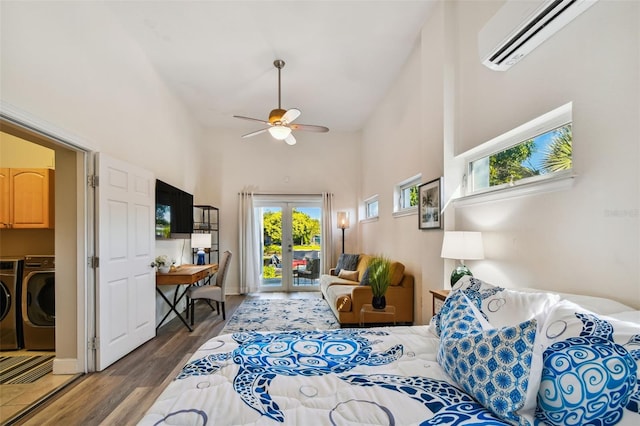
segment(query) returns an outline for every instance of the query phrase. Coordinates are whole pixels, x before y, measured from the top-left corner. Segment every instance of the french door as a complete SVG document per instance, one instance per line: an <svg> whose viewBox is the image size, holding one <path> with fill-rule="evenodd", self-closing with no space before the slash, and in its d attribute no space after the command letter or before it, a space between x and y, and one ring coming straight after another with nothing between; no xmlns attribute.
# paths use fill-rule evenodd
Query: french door
<svg viewBox="0 0 640 426"><path fill-rule="evenodd" d="M256 215L260 218L262 239L260 258L262 258L260 286L260 291L266 292L273 291L317 291L319 287L320 266L321 258L322 212L321 201L315 201L259 200L256 204Z"/></svg>

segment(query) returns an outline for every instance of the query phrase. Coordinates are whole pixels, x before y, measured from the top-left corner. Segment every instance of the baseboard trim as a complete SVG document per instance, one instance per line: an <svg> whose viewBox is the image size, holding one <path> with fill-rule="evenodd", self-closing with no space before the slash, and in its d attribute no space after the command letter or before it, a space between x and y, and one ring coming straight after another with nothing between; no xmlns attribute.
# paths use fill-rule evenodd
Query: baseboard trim
<svg viewBox="0 0 640 426"><path fill-rule="evenodd" d="M67 359L55 358L53 362L53 374L76 374L85 372L78 359Z"/></svg>

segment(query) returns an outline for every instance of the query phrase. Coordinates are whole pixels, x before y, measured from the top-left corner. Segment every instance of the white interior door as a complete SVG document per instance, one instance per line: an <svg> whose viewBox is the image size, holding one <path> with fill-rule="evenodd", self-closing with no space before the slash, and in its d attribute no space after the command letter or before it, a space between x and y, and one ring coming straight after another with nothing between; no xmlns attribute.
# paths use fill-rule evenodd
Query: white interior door
<svg viewBox="0 0 640 426"><path fill-rule="evenodd" d="M98 176L96 216L98 229L96 251L99 260L96 289L96 367L99 372L137 347L155 336L155 271L150 266L155 254L155 178L151 172L99 153L96 157L96 168Z"/></svg>

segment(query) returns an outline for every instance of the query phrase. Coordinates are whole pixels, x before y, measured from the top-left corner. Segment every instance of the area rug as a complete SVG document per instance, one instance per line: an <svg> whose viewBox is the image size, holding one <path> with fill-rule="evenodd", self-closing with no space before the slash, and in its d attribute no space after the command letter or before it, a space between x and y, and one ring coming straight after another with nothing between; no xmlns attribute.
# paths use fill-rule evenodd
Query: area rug
<svg viewBox="0 0 640 426"><path fill-rule="evenodd" d="M336 329L340 326L325 300L320 298L304 299L279 299L247 298L236 310L223 329L220 334L250 331L278 331L301 330L317 330Z"/></svg>
<svg viewBox="0 0 640 426"><path fill-rule="evenodd" d="M37 356L4 356L0 357L0 384L19 384L32 383L44 376L52 371L54 355L39 355Z"/></svg>

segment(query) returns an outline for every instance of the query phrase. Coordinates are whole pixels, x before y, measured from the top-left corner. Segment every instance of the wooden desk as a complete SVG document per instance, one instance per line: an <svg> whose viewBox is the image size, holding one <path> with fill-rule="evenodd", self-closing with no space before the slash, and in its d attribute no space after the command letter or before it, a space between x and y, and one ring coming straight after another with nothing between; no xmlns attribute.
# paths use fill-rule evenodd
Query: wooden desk
<svg viewBox="0 0 640 426"><path fill-rule="evenodd" d="M177 309L177 305L185 296L189 287L194 284L206 278L218 270L218 264L208 264L206 265L181 265L175 272L161 273L156 273L156 290L169 306L171 310L167 312L157 326L156 330L162 325L172 311L176 314L176 315L190 331L194 331ZM166 297L159 287L166 285L172 285L176 286L173 301L173 303ZM180 285L187 285L183 292L179 294Z"/></svg>

